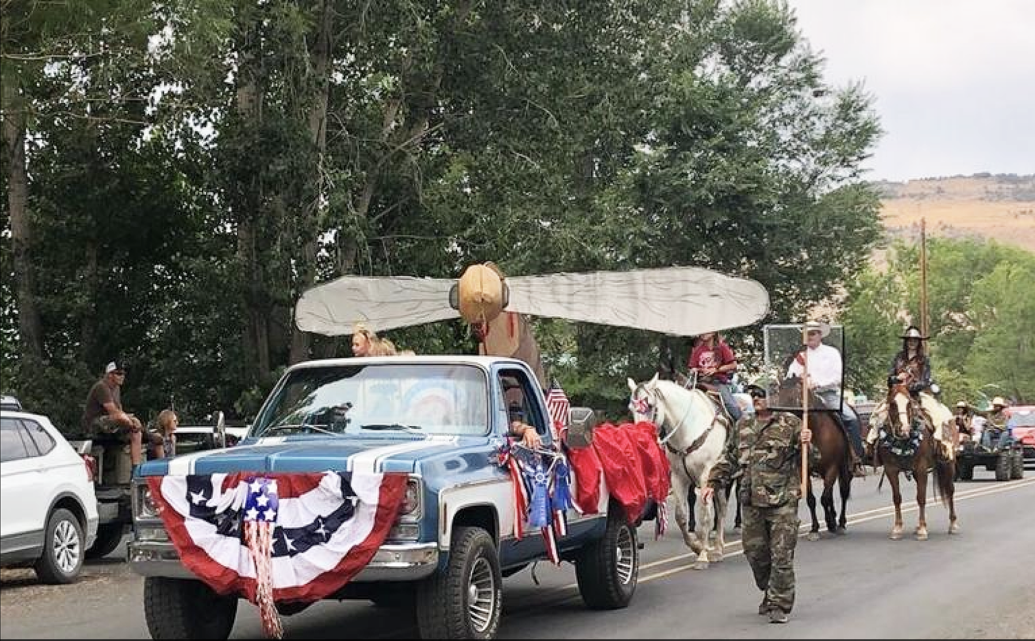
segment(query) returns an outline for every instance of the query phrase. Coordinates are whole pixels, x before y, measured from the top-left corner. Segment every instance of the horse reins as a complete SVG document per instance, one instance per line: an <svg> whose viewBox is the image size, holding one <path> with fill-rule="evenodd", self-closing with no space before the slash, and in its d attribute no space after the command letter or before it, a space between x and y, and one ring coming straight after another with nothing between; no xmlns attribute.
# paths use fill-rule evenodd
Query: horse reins
<svg viewBox="0 0 1035 641"><path fill-rule="evenodd" d="M716 411L713 416L713 420L700 436L697 438L683 451L677 450L666 442L681 428L692 408L692 402L691 402L680 421L674 425L673 429L660 441L670 452L677 455L681 455L685 458L702 446L712 430L721 417L721 412ZM660 390L654 390L660 399L664 399L664 396ZM656 412L656 408L652 408L652 414Z"/></svg>

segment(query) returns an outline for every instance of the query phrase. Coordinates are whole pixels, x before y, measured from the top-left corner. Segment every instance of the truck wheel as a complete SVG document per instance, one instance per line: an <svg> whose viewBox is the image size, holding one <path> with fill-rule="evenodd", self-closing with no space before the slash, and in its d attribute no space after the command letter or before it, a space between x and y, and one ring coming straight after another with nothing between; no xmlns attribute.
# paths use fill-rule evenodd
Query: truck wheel
<svg viewBox="0 0 1035 641"><path fill-rule="evenodd" d="M1014 452L1011 478L1016 480L1024 478L1024 464L1023 455L1020 450L1015 450Z"/></svg>
<svg viewBox="0 0 1035 641"><path fill-rule="evenodd" d="M636 589L638 574L638 546L636 532L622 517L623 511L618 505L611 505L604 537L588 545L582 549L576 562L576 574L578 586L584 603L591 609L613 609L624 608L629 604Z"/></svg>
<svg viewBox="0 0 1035 641"><path fill-rule="evenodd" d="M124 527L122 523L115 522L99 525L95 542L86 552L86 558L91 559L95 559L103 557L115 550L122 541L124 531Z"/></svg>
<svg viewBox="0 0 1035 641"><path fill-rule="evenodd" d="M44 536L44 543L41 557L36 562L34 568L41 582L51 584L65 584L73 582L79 574L83 565L85 540L82 527L74 515L68 509L60 508L53 511L47 521Z"/></svg>
<svg viewBox="0 0 1035 641"><path fill-rule="evenodd" d="M960 480L967 481L973 480L974 469L973 465L969 463L961 462L958 469L959 476Z"/></svg>
<svg viewBox="0 0 1035 641"><path fill-rule="evenodd" d="M481 527L457 527L453 534L447 565L420 583L417 588L416 608L418 627L422 639L490 639L496 637L502 608L502 581L497 553L492 537Z"/></svg>
<svg viewBox="0 0 1035 641"><path fill-rule="evenodd" d="M996 481L1007 481L1011 479L1012 457L1011 451L1001 451L997 456L995 470L995 477Z"/></svg>
<svg viewBox="0 0 1035 641"><path fill-rule="evenodd" d="M238 601L236 596L221 596L199 580L169 578L165 577L146 577L144 588L144 607L146 624L153 639L227 639L235 623Z"/></svg>

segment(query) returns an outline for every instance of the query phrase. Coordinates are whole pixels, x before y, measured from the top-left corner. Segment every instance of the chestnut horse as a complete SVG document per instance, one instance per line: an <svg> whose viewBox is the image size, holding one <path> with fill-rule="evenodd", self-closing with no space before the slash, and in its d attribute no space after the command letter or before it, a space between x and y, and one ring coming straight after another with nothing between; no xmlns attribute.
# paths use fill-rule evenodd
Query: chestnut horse
<svg viewBox="0 0 1035 641"><path fill-rule="evenodd" d="M895 510L895 521L889 537L894 541L902 538L901 495L898 476L900 471L913 474L917 484L918 525L915 531L917 540L927 540L928 536L925 511L928 472L933 469L937 479L935 487L936 495L940 489L941 500L949 506L949 534L957 533L959 529L954 503L955 461L947 458L940 452L933 437L934 428L929 417L922 410L920 401L912 396L905 385L899 384L889 388L887 399L888 415L877 442L877 458L892 487Z"/></svg>
<svg viewBox="0 0 1035 641"><path fill-rule="evenodd" d="M835 410L821 409L809 409L808 426L812 433L810 450L814 449L820 456L810 455L810 473L806 491L806 497L812 520L812 526L807 538L814 541L819 539L819 525L816 512L816 502L813 490L812 476L822 478L824 486L820 501L823 507L827 529L830 533L841 534L846 533L847 511L847 502L850 496L852 477L850 447L845 430L841 425ZM801 393L800 378L790 377L781 382L778 394L779 407L801 407ZM837 515L833 494L835 482L837 483L841 499L841 512ZM825 408L824 403L814 394L810 393L809 408ZM790 412L801 417L803 412L798 410Z"/></svg>

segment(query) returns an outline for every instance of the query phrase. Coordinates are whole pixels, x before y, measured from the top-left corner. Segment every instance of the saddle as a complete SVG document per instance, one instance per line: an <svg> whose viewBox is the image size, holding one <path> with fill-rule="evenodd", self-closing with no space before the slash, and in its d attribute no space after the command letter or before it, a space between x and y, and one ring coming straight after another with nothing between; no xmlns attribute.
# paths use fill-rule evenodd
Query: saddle
<svg viewBox="0 0 1035 641"><path fill-rule="evenodd" d="M726 418L731 427L733 424L733 420L725 406L722 400L721 394L716 386L709 382L698 379L693 387L705 393L717 409L718 414ZM681 386L686 387L689 380L687 376L679 372L676 372L674 379Z"/></svg>

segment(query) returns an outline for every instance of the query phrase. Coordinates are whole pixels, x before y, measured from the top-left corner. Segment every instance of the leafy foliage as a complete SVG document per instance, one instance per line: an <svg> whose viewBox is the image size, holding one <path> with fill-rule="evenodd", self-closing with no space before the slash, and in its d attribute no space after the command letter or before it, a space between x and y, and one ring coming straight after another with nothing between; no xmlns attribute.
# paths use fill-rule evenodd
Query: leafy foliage
<svg viewBox="0 0 1035 641"><path fill-rule="evenodd" d="M493 259L510 275L692 264L759 280L770 291L773 321L799 320L817 304L833 301L858 275L880 237L876 193L859 180L859 169L881 131L862 86L830 87L821 80L822 60L810 50L785 3L758 0L573 4L552 2L388 1L374 5L333 0L173 0L143 4L126 2L46 4L56 19L18 24L21 33L3 63L52 42L35 71L17 77L43 79L22 94L35 117L29 123L30 208L46 362L22 368L14 294L0 282L0 333L4 386L71 422L95 372L116 354L132 360L124 401L146 417L173 403L191 421L216 408L251 415L277 375L292 359L348 355L346 340L299 336L290 316L295 299L312 284L346 273L454 277L469 263ZM575 400L616 415L625 412L625 377L642 378L685 362L689 341L637 331L538 319L534 327L552 371ZM423 353L473 352L475 342L461 323L442 323L391 332L394 342ZM116 37L95 56L96 32L76 30L77 11L93 8ZM748 363L761 359L757 326L729 333ZM0 236L4 277L15 272L6 237ZM863 274L856 290L877 277Z"/></svg>

